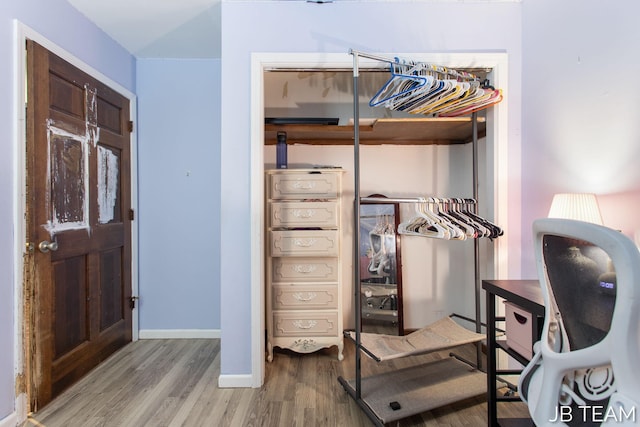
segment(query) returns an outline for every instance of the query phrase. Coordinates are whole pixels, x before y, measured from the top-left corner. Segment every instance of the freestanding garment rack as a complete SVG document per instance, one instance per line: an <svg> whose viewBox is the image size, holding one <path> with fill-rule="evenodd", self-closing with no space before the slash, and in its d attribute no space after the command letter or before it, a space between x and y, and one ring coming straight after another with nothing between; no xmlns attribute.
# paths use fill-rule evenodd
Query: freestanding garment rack
<svg viewBox="0 0 640 427"><path fill-rule="evenodd" d="M355 379L350 381L340 377L338 379L345 389L372 421L379 426L461 400L486 393L486 375L481 370L481 345L477 345L477 360L475 365L458 357L440 360L423 365L392 371L362 379L361 364L363 348L361 338L362 317L360 292L361 288L359 267L354 269L355 309L355 334L346 336L350 338L355 335ZM360 217L360 147L359 124L359 98L358 85L360 57L394 64L392 59L350 50L353 60L354 152L354 266L359 265ZM475 290L475 324L477 333L481 333L481 308L480 303L481 281L479 267L479 240L474 238ZM472 114L473 138L473 199L478 200L478 141L477 112ZM415 202L417 199L383 199L386 201Z"/></svg>

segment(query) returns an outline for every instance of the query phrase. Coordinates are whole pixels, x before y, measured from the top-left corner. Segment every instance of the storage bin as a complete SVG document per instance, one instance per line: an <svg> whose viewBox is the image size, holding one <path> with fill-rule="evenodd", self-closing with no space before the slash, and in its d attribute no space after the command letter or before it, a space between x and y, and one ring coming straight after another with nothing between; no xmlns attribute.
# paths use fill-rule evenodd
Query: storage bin
<svg viewBox="0 0 640 427"><path fill-rule="evenodd" d="M527 359L531 359L533 355L533 345L534 339L533 337L534 323L533 315L515 304L509 302L505 302L505 318L506 342L508 346Z"/></svg>

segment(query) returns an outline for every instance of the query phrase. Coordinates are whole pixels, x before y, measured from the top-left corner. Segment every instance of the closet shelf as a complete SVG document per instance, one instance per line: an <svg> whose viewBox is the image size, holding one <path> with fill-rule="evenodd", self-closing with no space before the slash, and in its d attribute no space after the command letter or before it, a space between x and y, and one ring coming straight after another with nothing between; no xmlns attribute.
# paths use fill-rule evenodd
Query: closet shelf
<svg viewBox="0 0 640 427"><path fill-rule="evenodd" d="M360 145L379 145L383 144L400 145L439 145L462 144L470 143L473 139L471 121L472 117L461 117L449 118L438 117L434 118L387 118L373 119L365 124L361 119L359 129ZM287 134L287 143L292 144L325 145L353 145L354 125L282 124L265 124L265 145L276 145L276 133L284 130ZM478 137L484 137L486 133L486 118L478 118Z"/></svg>

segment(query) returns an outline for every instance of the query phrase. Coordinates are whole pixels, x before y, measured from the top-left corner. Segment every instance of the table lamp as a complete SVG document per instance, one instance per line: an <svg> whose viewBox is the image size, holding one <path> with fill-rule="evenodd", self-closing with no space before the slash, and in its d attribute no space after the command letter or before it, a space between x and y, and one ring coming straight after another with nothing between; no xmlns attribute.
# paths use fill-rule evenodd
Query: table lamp
<svg viewBox="0 0 640 427"><path fill-rule="evenodd" d="M560 218L571 219L594 223L599 225L603 225L603 223L598 204L595 194L589 193L560 193L554 195L548 215L549 218Z"/></svg>

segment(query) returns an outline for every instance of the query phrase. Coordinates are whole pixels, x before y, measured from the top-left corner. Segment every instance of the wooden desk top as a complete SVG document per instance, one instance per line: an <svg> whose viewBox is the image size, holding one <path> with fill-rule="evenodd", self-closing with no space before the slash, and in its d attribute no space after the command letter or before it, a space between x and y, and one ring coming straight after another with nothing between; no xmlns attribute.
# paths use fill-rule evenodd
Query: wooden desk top
<svg viewBox="0 0 640 427"><path fill-rule="evenodd" d="M486 291L503 298L519 306L535 315L544 316L545 308L541 289L538 279L534 280L482 280L482 286Z"/></svg>

